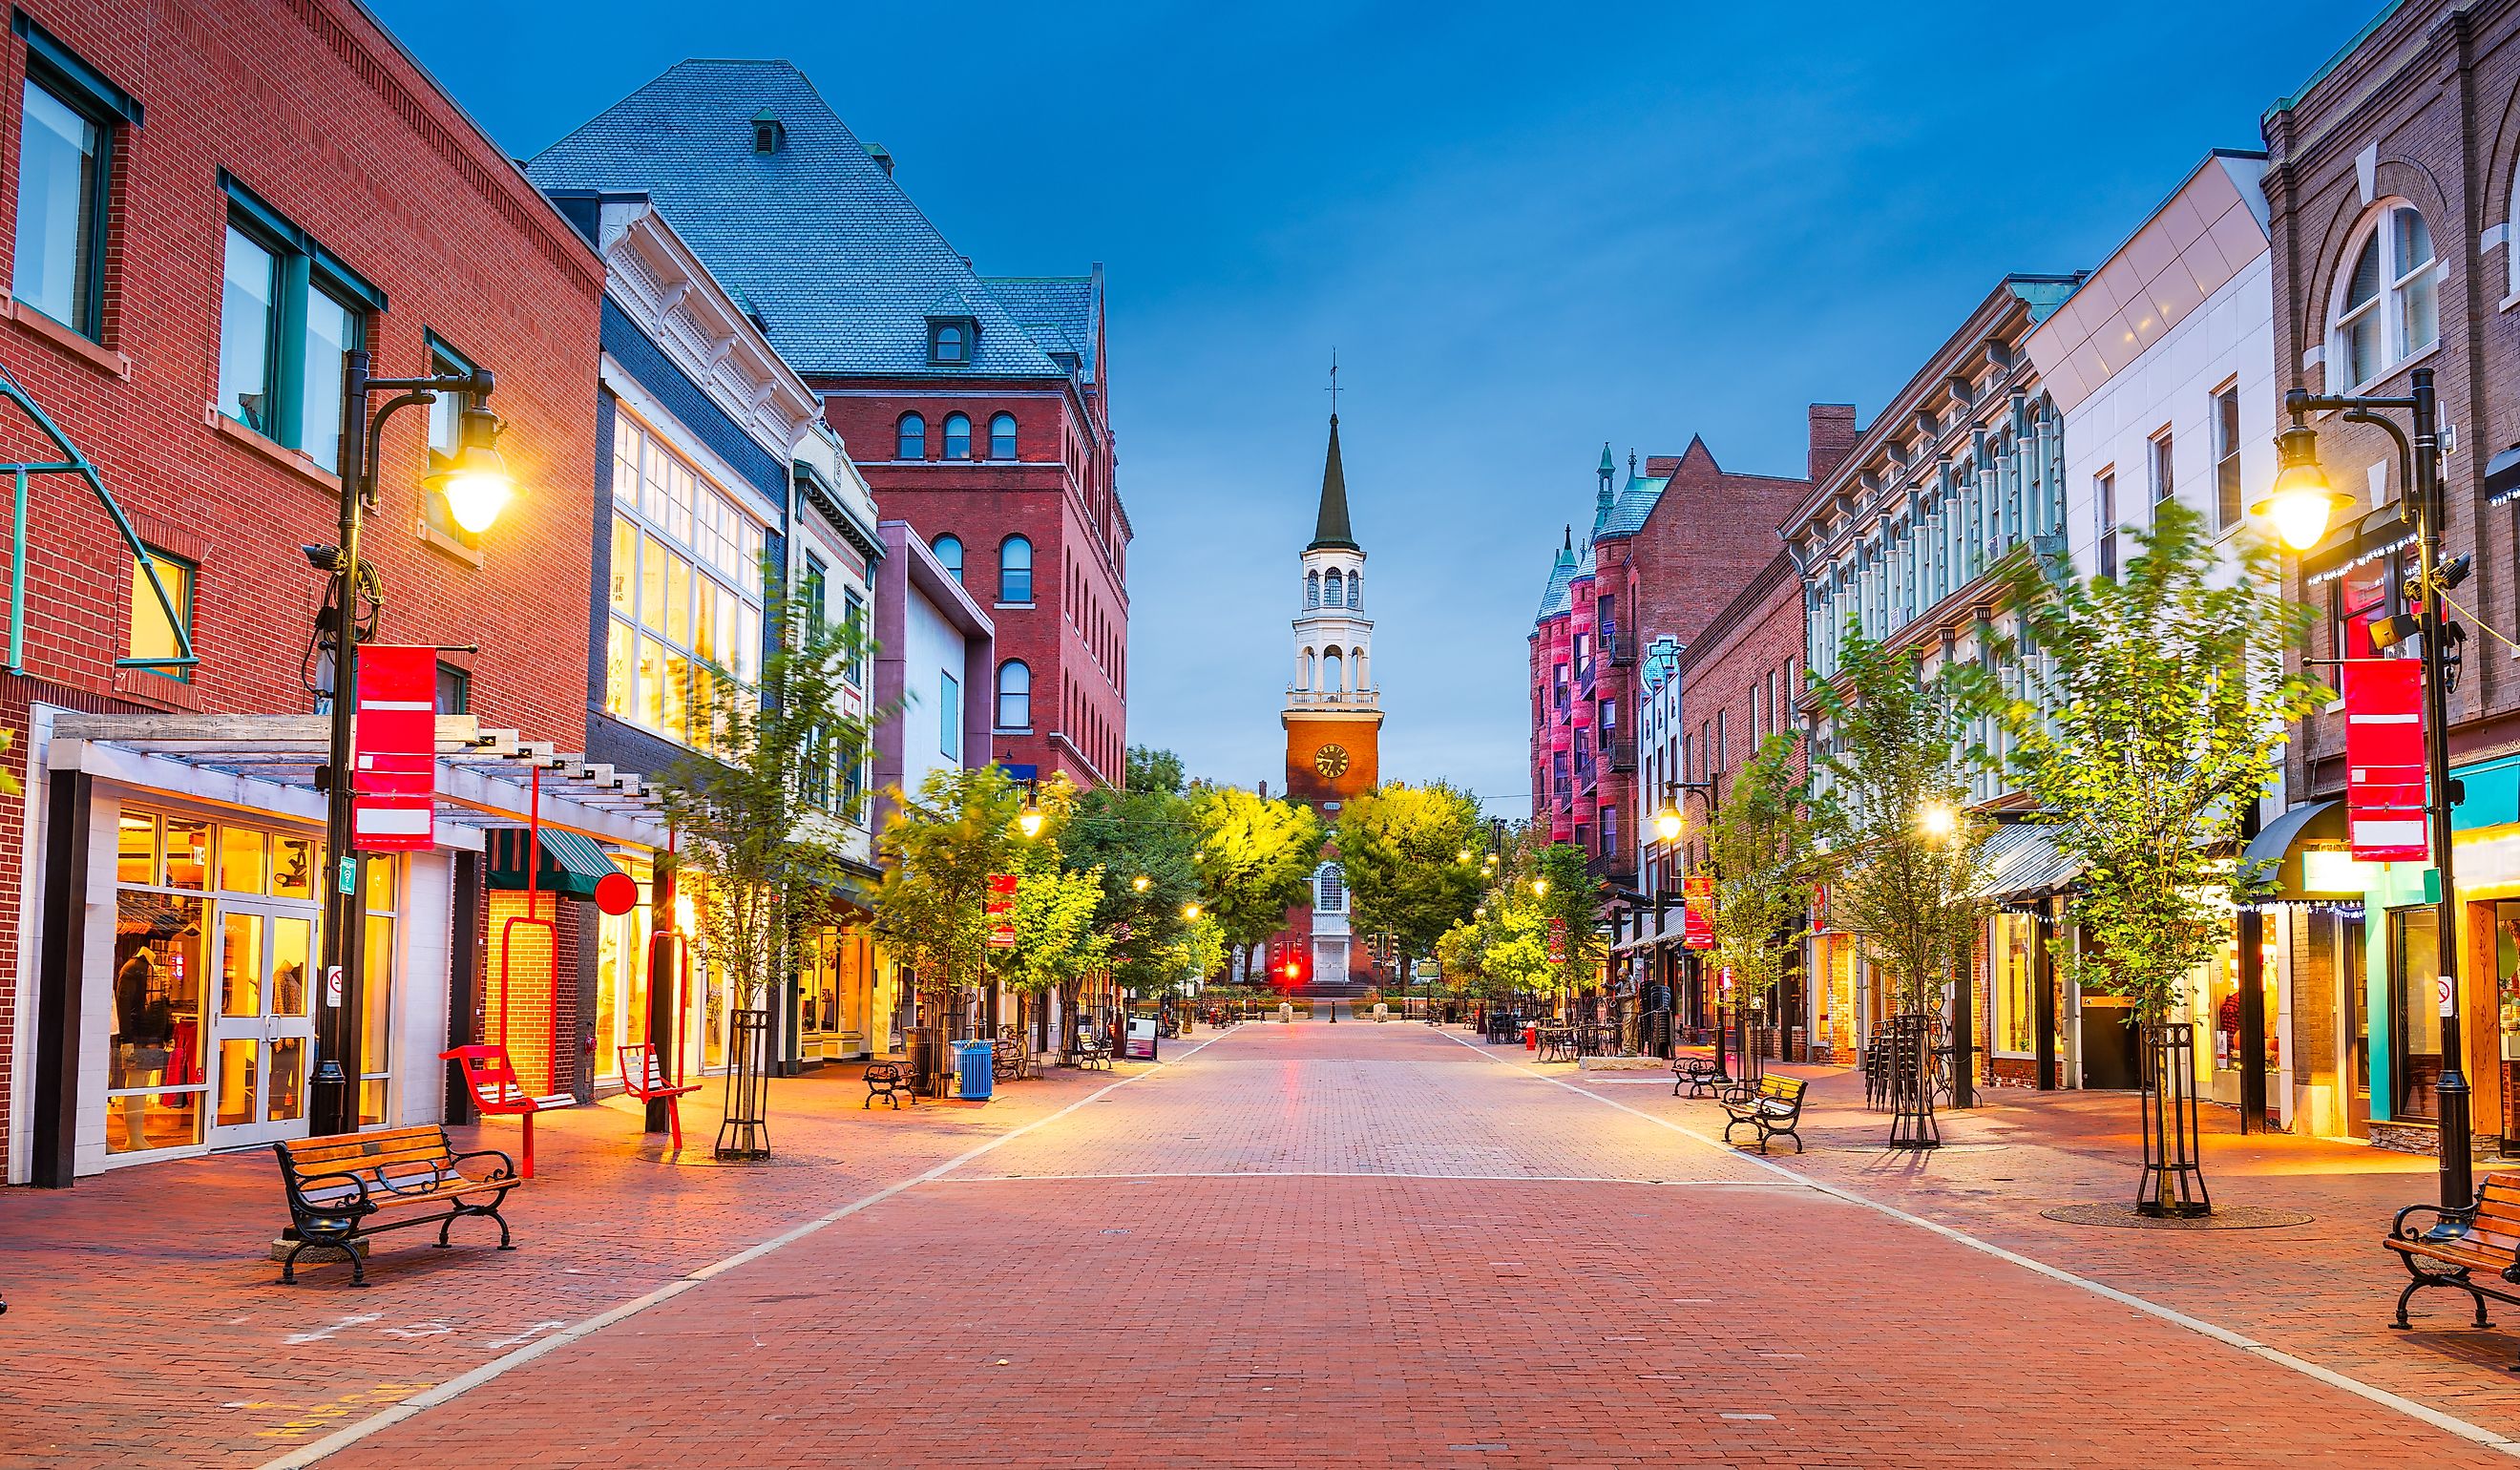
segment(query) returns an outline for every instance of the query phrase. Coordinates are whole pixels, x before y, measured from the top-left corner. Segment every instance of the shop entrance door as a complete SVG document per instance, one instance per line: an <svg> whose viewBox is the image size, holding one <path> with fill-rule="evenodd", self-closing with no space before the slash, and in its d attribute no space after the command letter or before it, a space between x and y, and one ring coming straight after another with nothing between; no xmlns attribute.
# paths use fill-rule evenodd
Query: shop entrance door
<svg viewBox="0 0 2520 1470"><path fill-rule="evenodd" d="M2129 998L2086 992L2082 995L2079 1036L2084 1089L2136 1091L2141 1087L2138 1027L2134 1024L2135 1008Z"/></svg>
<svg viewBox="0 0 2520 1470"><path fill-rule="evenodd" d="M306 1102L314 1050L310 992L316 923L312 912L289 906L221 900L211 1082L214 1105L209 1140L214 1149L256 1144L307 1135Z"/></svg>

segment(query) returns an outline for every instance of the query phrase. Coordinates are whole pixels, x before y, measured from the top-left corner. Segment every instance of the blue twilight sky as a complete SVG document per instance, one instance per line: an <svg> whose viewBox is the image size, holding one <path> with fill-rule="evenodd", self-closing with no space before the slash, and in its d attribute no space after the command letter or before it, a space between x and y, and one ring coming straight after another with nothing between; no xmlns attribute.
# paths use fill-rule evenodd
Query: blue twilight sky
<svg viewBox="0 0 2520 1470"><path fill-rule="evenodd" d="M696 5L643 0L467 7L436 0L370 0L386 22L510 153L528 156L684 56L787 58L801 66L859 135L890 147L907 190L984 274L1108 272L1111 379L1123 495L1133 520L1131 739L1179 749L1195 775L1282 783L1278 709L1292 665L1288 631L1320 479L1328 351L1340 352L1342 439L1386 705L1385 776L1465 781L1503 812L1527 810L1525 636L1563 523L1589 515L1599 449L1675 454L1697 432L1728 468L1800 474L1806 403L1853 400L1865 423L2003 271L2091 267L2212 147L2260 147L2259 116L2365 24L2381 0L2259 3L1868 5L1130 4Z"/></svg>

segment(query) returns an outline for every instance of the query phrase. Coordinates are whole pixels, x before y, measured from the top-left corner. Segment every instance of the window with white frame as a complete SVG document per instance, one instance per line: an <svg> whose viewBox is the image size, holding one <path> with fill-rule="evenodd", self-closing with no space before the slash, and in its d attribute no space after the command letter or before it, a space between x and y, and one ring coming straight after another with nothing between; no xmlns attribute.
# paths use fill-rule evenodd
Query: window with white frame
<svg viewBox="0 0 2520 1470"><path fill-rule="evenodd" d="M2214 396L2215 468L2215 524L2218 530L2227 530L2238 524L2244 512L2240 467L2241 446L2239 394L2235 382L2219 389Z"/></svg>
<svg viewBox="0 0 2520 1470"><path fill-rule="evenodd" d="M2443 265L2436 256L2428 225L2419 211L2403 200L2390 200L2376 209L2346 255L2351 264L2338 283L2327 352L2336 374L2330 387L2343 391L2357 390L2406 359L2432 348L2439 341L2438 293Z"/></svg>
<svg viewBox="0 0 2520 1470"><path fill-rule="evenodd" d="M733 681L725 695L740 698L757 682L762 630L762 526L627 412L615 414L610 601L605 712L652 732L685 743L705 744L708 713L718 707L721 681Z"/></svg>

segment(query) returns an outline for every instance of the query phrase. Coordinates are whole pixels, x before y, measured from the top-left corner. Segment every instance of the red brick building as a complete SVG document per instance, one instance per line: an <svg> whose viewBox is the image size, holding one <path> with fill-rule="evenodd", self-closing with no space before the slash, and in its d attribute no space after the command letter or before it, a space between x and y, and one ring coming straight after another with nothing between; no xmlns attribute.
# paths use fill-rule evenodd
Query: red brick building
<svg viewBox="0 0 2520 1470"><path fill-rule="evenodd" d="M997 760L1020 772L1064 773L1082 784L1121 781L1126 742L1128 521L1117 492L1108 409L1102 277L981 278L894 181L891 155L855 137L801 72L787 63L692 61L678 65L534 157L528 171L546 189L641 189L664 211L715 276L746 303L776 348L819 394L886 516L910 522L989 613L999 633L994 689L966 691L1004 716L992 730Z"/></svg>
<svg viewBox="0 0 2520 1470"><path fill-rule="evenodd" d="M1704 829L1707 813L1730 793L1733 782L1764 740L1773 735L1800 736L1802 724L1796 708L1805 640L1803 589L1789 555L1780 548L1680 654L1672 671L1680 685L1680 716L1667 751L1647 750L1637 817L1642 828L1666 800L1683 812L1686 824L1678 851L1656 854L1671 869L1663 886L1676 889L1685 875L1709 860ZM1700 967L1675 937L1634 949L1650 979L1669 987L1674 1024L1689 1034L1716 1025L1715 1000ZM1802 978L1798 964L1768 1001L1771 1023L1798 1027L1804 1011ZM1809 769L1809 742L1797 738L1792 762L1798 771ZM1780 1055L1799 1055L1798 1033L1778 1038ZM1708 783L1704 793L1682 794L1679 781ZM1642 919L1636 926L1644 940L1654 938Z"/></svg>
<svg viewBox="0 0 2520 1470"><path fill-rule="evenodd" d="M1533 817L1554 839L1584 846L1600 876L1620 887L1633 887L1636 873L1638 664L1642 651L1657 638L1670 637L1687 646L1776 554L1776 529L1810 486L1808 479L1726 471L1698 437L1679 457L1649 459L1641 476L1633 463L1623 488L1607 446L1601 458L1593 527L1579 547L1569 527L1530 638ZM1816 473L1834 468L1855 438L1853 409L1843 405L1813 405L1810 411L1810 463Z"/></svg>
<svg viewBox="0 0 2520 1470"><path fill-rule="evenodd" d="M15 221L0 362L94 467L169 590L172 623L102 500L76 475L37 474L19 535L26 552L22 635L0 677L0 721L15 736L6 767L27 789L0 807L0 1138L12 1181L304 1130L307 988L322 811L302 766L207 770L181 752L61 734L94 715L194 717L312 715L321 678L309 642L327 580L299 548L335 541L343 351L364 345L382 376L424 376L450 351L496 375L501 452L519 481L518 499L477 543L451 536L420 486L434 429L428 410L404 412L384 433L363 550L384 592L375 637L384 643L476 646L441 656L440 703L568 750L582 745L600 262L527 181L354 0L32 1L0 50L0 195ZM440 1073L408 973L442 987L449 967L450 856L442 851L374 869L381 943L362 1112L433 1114ZM16 406L0 405L10 460L58 458ZM195 665L115 666L180 649L173 623L188 625Z"/></svg>

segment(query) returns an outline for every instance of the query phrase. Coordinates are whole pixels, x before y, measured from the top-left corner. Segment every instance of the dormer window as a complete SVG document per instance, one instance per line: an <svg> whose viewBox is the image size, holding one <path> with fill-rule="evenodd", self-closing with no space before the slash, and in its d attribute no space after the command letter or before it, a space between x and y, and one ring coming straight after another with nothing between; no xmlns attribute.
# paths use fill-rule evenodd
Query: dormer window
<svg viewBox="0 0 2520 1470"><path fill-rule="evenodd" d="M774 155L785 150L786 132L783 122L773 113L765 109L752 119L754 135L754 153L761 156Z"/></svg>
<svg viewBox="0 0 2520 1470"><path fill-rule="evenodd" d="M976 323L968 318L930 318L928 322L929 334L929 354L931 365L944 366L964 366L971 363L973 345L977 334Z"/></svg>

